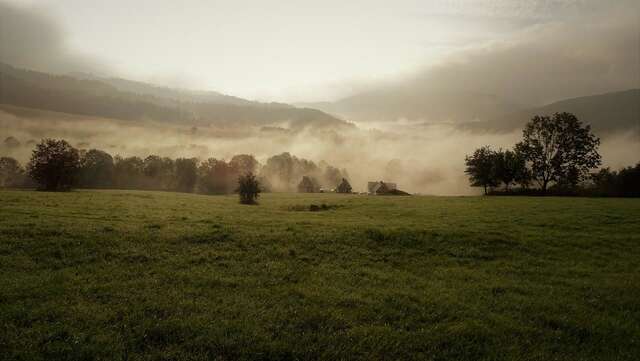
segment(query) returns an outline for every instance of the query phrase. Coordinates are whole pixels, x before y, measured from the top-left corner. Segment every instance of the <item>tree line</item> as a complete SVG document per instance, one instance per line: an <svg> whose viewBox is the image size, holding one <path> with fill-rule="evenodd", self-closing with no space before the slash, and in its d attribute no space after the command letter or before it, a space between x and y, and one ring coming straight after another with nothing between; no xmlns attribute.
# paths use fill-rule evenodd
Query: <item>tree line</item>
<svg viewBox="0 0 640 361"><path fill-rule="evenodd" d="M494 150L489 146L481 147L465 158L466 172L472 186L483 187L485 194L532 194L613 196L640 197L640 162L634 167L628 167L616 172L607 168L594 172L601 164L601 157L598 151L600 140L593 134L589 125L585 125L572 113L556 113L552 116L534 116L523 129L522 140L511 149L503 150Z"/></svg>
<svg viewBox="0 0 640 361"><path fill-rule="evenodd" d="M345 169L339 169L322 162L318 165L311 161L285 153L269 158L265 165L261 165L252 155L244 154L235 155L229 160L210 158L201 161L195 158L173 158L150 155L144 158L133 156L129 157L113 156L100 149L81 150L77 149L64 140L44 139L34 148L30 161L24 167L15 159L8 157L0 157L0 187L36 187L43 190L62 191L74 188L104 188L157 190L204 193L209 194L229 194L237 191L241 176L252 175L246 179L247 184L259 184L260 191L287 191L316 192L323 188L336 189L349 178ZM313 189L304 189L298 186L308 180L314 184ZM343 185L342 189L348 189Z"/></svg>

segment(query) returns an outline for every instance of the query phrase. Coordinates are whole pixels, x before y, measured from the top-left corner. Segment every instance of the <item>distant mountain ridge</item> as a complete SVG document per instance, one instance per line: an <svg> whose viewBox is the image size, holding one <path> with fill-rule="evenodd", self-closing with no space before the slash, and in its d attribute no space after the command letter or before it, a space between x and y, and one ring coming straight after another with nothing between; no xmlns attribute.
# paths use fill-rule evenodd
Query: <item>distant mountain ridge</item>
<svg viewBox="0 0 640 361"><path fill-rule="evenodd" d="M304 103L298 108L288 104L256 102L216 92L172 88L119 78L103 78L89 74L57 75L21 69L0 62L0 103L9 105L67 113L125 120L149 119L188 125L203 125L212 124L225 127L257 127L265 129L283 129L300 130L309 127L335 130L354 126L340 118L345 118L363 122L372 121L395 121L403 119L428 125L446 123L476 131L512 131L520 128L535 115L550 115L556 112L572 112L599 134L629 131L640 131L640 88L561 100L541 107L525 106L513 103L492 94L425 88L415 92L416 87L398 86L383 88L359 94L334 102Z"/></svg>
<svg viewBox="0 0 640 361"><path fill-rule="evenodd" d="M421 89L417 92L416 88L403 86L395 86L361 93L333 102L307 103L301 103L301 105L317 108L332 114L362 122L377 121L395 121L401 119L418 122L442 122L457 123L475 120L486 121L490 119L522 109L523 107L491 94L441 89Z"/></svg>
<svg viewBox="0 0 640 361"><path fill-rule="evenodd" d="M0 103L23 107L68 113L126 120L148 119L185 124L203 125L212 124L229 127L266 126L286 124L291 130L300 130L307 127L322 128L353 127L350 123L315 109L297 108L287 104L255 102L215 92L176 89L116 78L100 78L85 74L67 75L56 75L17 68L0 62Z"/></svg>
<svg viewBox="0 0 640 361"><path fill-rule="evenodd" d="M108 84L120 91L128 92L138 94L144 94L166 99L181 101L187 100L197 102L233 105L268 106L290 108L294 107L290 105L281 103L266 103L248 100L242 98L224 94L214 91L204 91L179 88L175 88L137 81L113 77L102 77L87 73L75 72L68 75L78 79L95 80Z"/></svg>
<svg viewBox="0 0 640 361"><path fill-rule="evenodd" d="M393 122L403 119L428 125L446 123L465 128L480 131L511 131L520 128L535 115L550 115L556 112L571 112L599 133L608 133L624 131L637 131L640 126L640 89L634 89L560 100L540 107L522 105L513 103L494 95L463 91L423 89L415 92L416 87L395 86L371 91L342 99L335 102L307 103L302 104L360 122L377 121Z"/></svg>
<svg viewBox="0 0 640 361"><path fill-rule="evenodd" d="M566 112L575 114L583 123L590 124L596 134L603 134L628 131L640 131L640 88L573 98L557 101L544 106L527 109L505 115L487 122L486 127L490 129L507 130L519 129L535 115L551 115L555 113Z"/></svg>

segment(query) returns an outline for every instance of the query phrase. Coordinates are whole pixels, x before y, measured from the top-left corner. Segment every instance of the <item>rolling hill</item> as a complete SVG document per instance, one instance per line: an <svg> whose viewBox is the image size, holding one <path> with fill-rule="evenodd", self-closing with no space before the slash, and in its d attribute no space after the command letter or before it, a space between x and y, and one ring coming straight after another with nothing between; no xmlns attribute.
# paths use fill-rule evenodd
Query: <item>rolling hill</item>
<svg viewBox="0 0 640 361"><path fill-rule="evenodd" d="M472 125L498 130L512 130L521 128L525 123L535 115L549 115L559 112L569 112L574 114L585 123L590 124L596 134L606 135L604 134L632 131L640 131L640 89L633 89L629 90L574 98L559 101L539 107L523 110L499 117L488 122L484 125L480 124Z"/></svg>
<svg viewBox="0 0 640 361"><path fill-rule="evenodd" d="M0 63L0 104L4 104L66 113L135 121L146 119L183 124L204 125L214 124L218 126L237 127L284 125L293 131L309 127L318 128L329 128L352 127L349 123L318 110L307 108L298 108L285 104L255 102L214 92L174 89L117 78L106 79L83 75L55 75L22 69Z"/></svg>
<svg viewBox="0 0 640 361"><path fill-rule="evenodd" d="M535 115L550 115L557 112L571 112L584 122L591 125L596 133L603 134L630 131L637 131L640 127L640 89L634 89L580 97L562 100L538 107L515 104L494 95L459 91L441 91L427 90L420 92L411 92L408 88L396 87L363 93L334 102L314 103L305 103L305 105L362 122L373 121L394 121L404 119L415 122L422 122L426 125L444 123L454 124L463 128L481 131L511 131L520 128Z"/></svg>
<svg viewBox="0 0 640 361"><path fill-rule="evenodd" d="M303 103L303 105L323 110L332 114L362 122L377 121L395 121L399 119L405 119L411 121L422 121L432 123L460 123L475 120L486 120L522 109L522 107L492 94L449 90L423 89L419 91L412 87L396 86L395 87L383 88L351 96L334 102L312 103Z"/></svg>

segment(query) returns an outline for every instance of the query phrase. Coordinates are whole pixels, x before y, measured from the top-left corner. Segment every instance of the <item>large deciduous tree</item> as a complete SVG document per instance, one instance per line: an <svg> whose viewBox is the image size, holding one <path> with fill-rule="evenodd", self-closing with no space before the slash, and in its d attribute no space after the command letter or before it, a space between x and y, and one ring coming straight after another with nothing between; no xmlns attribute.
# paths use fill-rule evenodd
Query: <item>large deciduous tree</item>
<svg viewBox="0 0 640 361"><path fill-rule="evenodd" d="M483 187L485 195L489 187L494 187L498 185L498 182L496 178L495 165L496 153L489 146L485 146L478 149L470 156L466 156L465 161L466 166L465 173L467 173L472 186Z"/></svg>
<svg viewBox="0 0 640 361"><path fill-rule="evenodd" d="M516 150L523 155L530 165L533 178L537 180L542 191L546 192L549 184L554 183L567 187L574 188L590 171L601 163L601 158L597 150L600 142L598 138L592 134L590 126L582 124L572 113L557 113L552 116L535 116L525 127L523 131L523 140L516 145Z"/></svg>
<svg viewBox="0 0 640 361"><path fill-rule="evenodd" d="M38 183L40 189L52 191L62 191L71 189L76 183L80 167L79 151L63 140L47 139L43 139L41 143L37 144L33 152L29 163L27 167L29 176Z"/></svg>

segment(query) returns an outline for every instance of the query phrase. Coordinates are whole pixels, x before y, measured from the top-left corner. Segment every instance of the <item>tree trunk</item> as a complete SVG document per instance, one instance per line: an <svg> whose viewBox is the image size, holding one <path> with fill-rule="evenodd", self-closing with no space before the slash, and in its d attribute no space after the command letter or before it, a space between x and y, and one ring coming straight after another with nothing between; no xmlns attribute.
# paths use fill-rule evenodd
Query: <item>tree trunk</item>
<svg viewBox="0 0 640 361"><path fill-rule="evenodd" d="M489 194L487 192L487 186L485 183L484 188L484 195L485 195Z"/></svg>

